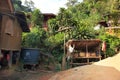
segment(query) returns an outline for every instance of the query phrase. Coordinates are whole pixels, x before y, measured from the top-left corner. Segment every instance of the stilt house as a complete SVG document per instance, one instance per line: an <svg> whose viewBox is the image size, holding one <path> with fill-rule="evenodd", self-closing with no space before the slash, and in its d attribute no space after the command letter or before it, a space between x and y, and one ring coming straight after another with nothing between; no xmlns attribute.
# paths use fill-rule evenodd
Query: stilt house
<svg viewBox="0 0 120 80"><path fill-rule="evenodd" d="M10 59L8 60L8 64L10 64L11 66L12 62L12 56L13 56L15 52L20 52L21 48L22 32L28 32L30 31L28 26L27 23L25 15L23 12L15 12L12 1L10 0L0 0L0 54L3 54L5 58L6 58ZM7 58L7 54L9 55Z"/></svg>

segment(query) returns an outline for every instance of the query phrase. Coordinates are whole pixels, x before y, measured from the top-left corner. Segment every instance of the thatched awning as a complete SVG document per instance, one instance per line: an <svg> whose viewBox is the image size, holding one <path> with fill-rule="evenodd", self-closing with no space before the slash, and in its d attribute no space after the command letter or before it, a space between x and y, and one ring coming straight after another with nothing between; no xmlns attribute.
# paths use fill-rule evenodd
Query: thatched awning
<svg viewBox="0 0 120 80"><path fill-rule="evenodd" d="M94 50L99 49L100 45L102 41L98 39L91 39L89 40L70 40L66 43L66 47L68 47L68 45L72 45L71 46L75 45L75 48L73 49L78 50L84 50L88 49L90 52L90 50Z"/></svg>
<svg viewBox="0 0 120 80"><path fill-rule="evenodd" d="M21 27L23 32L30 32L29 26L28 26L26 17L24 12L15 12L14 14L16 17L20 25L20 27Z"/></svg>
<svg viewBox="0 0 120 80"><path fill-rule="evenodd" d="M14 19L15 17L18 21L18 23L19 23L21 28L23 32L30 32L29 26L28 26L26 17L24 12L18 12L10 13L0 12L0 19L2 19L2 16L5 15L10 17Z"/></svg>

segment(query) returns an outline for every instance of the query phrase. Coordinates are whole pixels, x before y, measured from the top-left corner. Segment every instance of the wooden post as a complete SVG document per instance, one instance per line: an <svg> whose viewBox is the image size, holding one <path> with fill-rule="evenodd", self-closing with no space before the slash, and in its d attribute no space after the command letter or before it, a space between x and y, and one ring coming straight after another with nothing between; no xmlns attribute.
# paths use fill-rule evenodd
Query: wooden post
<svg viewBox="0 0 120 80"><path fill-rule="evenodd" d="M86 44L86 57L88 57L88 46Z"/></svg>
<svg viewBox="0 0 120 80"><path fill-rule="evenodd" d="M3 55L0 49L0 61L2 57L3 59Z"/></svg>
<svg viewBox="0 0 120 80"><path fill-rule="evenodd" d="M87 64L89 64L89 58L87 58Z"/></svg>
<svg viewBox="0 0 120 80"><path fill-rule="evenodd" d="M20 51L18 52L17 53L16 65L20 64L19 63L20 55Z"/></svg>
<svg viewBox="0 0 120 80"><path fill-rule="evenodd" d="M73 64L73 56L70 62L71 63L70 65L71 69L73 66L72 62Z"/></svg>
<svg viewBox="0 0 120 80"><path fill-rule="evenodd" d="M9 58L8 65L10 69L12 66L12 59L13 51L10 51L9 55L10 59Z"/></svg>
<svg viewBox="0 0 120 80"><path fill-rule="evenodd" d="M99 48L99 60L101 60L101 56L100 45Z"/></svg>
<svg viewBox="0 0 120 80"><path fill-rule="evenodd" d="M65 70L66 61L65 48L65 32L64 34L64 51L62 61L62 70Z"/></svg>

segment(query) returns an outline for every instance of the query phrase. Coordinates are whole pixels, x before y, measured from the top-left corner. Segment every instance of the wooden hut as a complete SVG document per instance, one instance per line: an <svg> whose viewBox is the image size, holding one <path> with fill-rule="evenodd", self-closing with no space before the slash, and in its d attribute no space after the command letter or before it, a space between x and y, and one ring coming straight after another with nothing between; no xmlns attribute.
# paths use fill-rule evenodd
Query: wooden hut
<svg viewBox="0 0 120 80"><path fill-rule="evenodd" d="M67 57L70 56L71 56L71 60L70 64L74 65L78 65L91 64L91 63L96 61L101 60L101 51L100 53L101 49L100 51L101 47L101 40L97 39L92 39L90 40L69 40L66 44ZM72 53L70 53L69 48L69 46L73 47L74 49Z"/></svg>
<svg viewBox="0 0 120 80"><path fill-rule="evenodd" d="M11 66L13 60L12 59L12 58L14 54L12 53L17 53L15 52L19 53L21 49L22 31L23 32L28 32L30 31L28 26L27 23L25 15L23 12L15 12L14 9L13 4L11 0L0 0L0 54L3 54L4 56L4 58L8 59L8 64L11 64L8 66Z"/></svg>

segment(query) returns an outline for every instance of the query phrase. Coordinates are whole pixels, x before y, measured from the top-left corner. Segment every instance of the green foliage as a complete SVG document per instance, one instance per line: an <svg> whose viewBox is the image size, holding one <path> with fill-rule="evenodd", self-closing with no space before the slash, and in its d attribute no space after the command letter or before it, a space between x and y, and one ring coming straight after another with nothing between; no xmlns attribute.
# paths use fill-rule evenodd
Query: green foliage
<svg viewBox="0 0 120 80"><path fill-rule="evenodd" d="M68 0L67 5L68 8L67 9L63 8L61 8L57 16L56 14L56 18L48 20L48 33L41 29L43 20L43 16L40 11L40 10L37 9L32 12L32 23L34 27L32 28L31 32L27 34L25 32L23 35L23 44L22 42L23 47L41 48L42 49L47 53L48 52L52 53L55 58L55 61L61 63L63 54L64 52L64 33L65 35L66 41L71 38L78 39L91 39L98 38L102 40L102 41L106 41L107 45L107 49L106 54L109 56L111 56L115 54L114 48L119 45L120 45L120 39L116 37L105 34L104 28L97 31L94 30L94 28L98 23L99 22L103 20L104 21L108 21L108 19L111 19L115 21L116 23L119 18L119 14L118 4L114 3L113 0L84 0L83 2L79 3L78 4L77 0ZM57 32L61 27L64 29L68 27L72 27L72 29L70 30L65 30L61 32ZM96 35L96 33L100 33L100 35ZM117 23L114 24L117 25Z"/></svg>
<svg viewBox="0 0 120 80"><path fill-rule="evenodd" d="M108 48L105 54L106 54L107 57L110 57L115 55L116 53L114 49L110 48Z"/></svg>
<svg viewBox="0 0 120 80"><path fill-rule="evenodd" d="M112 56L116 54L115 49L119 44L120 46L120 38L117 38L117 37L106 34L103 35L102 33L99 37L102 41L105 41L107 45L106 52L107 56Z"/></svg>
<svg viewBox="0 0 120 80"><path fill-rule="evenodd" d="M59 46L60 47L63 43L64 38L64 34L62 33L58 33L58 34L50 36L51 37L48 37L45 41L46 47L47 45L50 51L51 51L55 48Z"/></svg>
<svg viewBox="0 0 120 80"><path fill-rule="evenodd" d="M34 29L33 27L30 33L23 33L22 38L22 45L23 47L32 48L39 48L44 47L44 39L46 38L46 34L44 30L41 28L34 27Z"/></svg>
<svg viewBox="0 0 120 80"><path fill-rule="evenodd" d="M12 1L14 4L13 5L15 9L15 10L20 11L21 11L23 6L22 7L22 2L19 0L12 0Z"/></svg>
<svg viewBox="0 0 120 80"><path fill-rule="evenodd" d="M64 33L59 33L55 35L53 35L49 37L45 40L45 45L46 43L47 48L49 51L54 57L56 61L56 62L60 62L61 63L63 52L63 46L64 42L63 44L64 40Z"/></svg>
<svg viewBox="0 0 120 80"><path fill-rule="evenodd" d="M39 9L35 9L32 13L32 21L33 27L38 26L38 27L42 27L43 21L43 16Z"/></svg>
<svg viewBox="0 0 120 80"><path fill-rule="evenodd" d="M79 0L67 0L66 6L67 5L69 7L71 7L75 5L78 1Z"/></svg>
<svg viewBox="0 0 120 80"><path fill-rule="evenodd" d="M63 49L62 45L61 41L62 42L61 38L55 39L56 35L60 35L62 33L56 33L57 30L61 27L65 28L68 27L73 27L73 29L71 30L67 30L66 36L67 34L66 40L71 39L69 38L80 39L88 39L99 38L103 41L106 41L107 43L107 49L106 54L109 56L111 56L115 54L115 52L114 48L118 45L120 44L120 42L119 38L105 34L103 33L105 33L104 29L102 29L95 31L94 28L98 23L99 22L103 20L104 21L108 21L109 18L111 18L107 15L111 15L113 20L116 21L117 21L119 17L117 17L118 15L117 11L116 13L110 10L112 10L113 9L111 5L115 6L114 7L118 5L114 5L112 0L85 0L81 3L73 4L72 3L72 0L69 0L68 0L67 5L68 5L66 10L65 8L60 8L60 10L58 14L55 19L53 19L48 22L49 26L50 36L48 40L49 40L50 44L55 45L53 46L57 45L61 43L61 46L59 45L59 49L55 47L54 47L53 52L54 56L58 57L57 58L57 59L61 59L61 54ZM100 32L100 36L98 35ZM74 1L76 1L77 0L73 0ZM66 32L65 30L64 32ZM62 51L59 51L60 50ZM57 55L58 54L60 55Z"/></svg>
<svg viewBox="0 0 120 80"><path fill-rule="evenodd" d="M26 7L27 5L28 9L29 7L31 11L35 10L34 2L31 0L25 0L25 3L24 3Z"/></svg>
<svg viewBox="0 0 120 80"><path fill-rule="evenodd" d="M55 34L56 32L59 28L57 22L57 20L55 19L50 19L48 22L48 26L49 34Z"/></svg>
<svg viewBox="0 0 120 80"><path fill-rule="evenodd" d="M22 1L20 0L12 0L14 8L15 8L15 11L22 11L27 12L31 12L34 8L33 9L34 3L32 1L28 1L25 3L29 4L28 3L30 4L25 6L26 5L22 5ZM32 6L31 7L31 5L32 5Z"/></svg>

